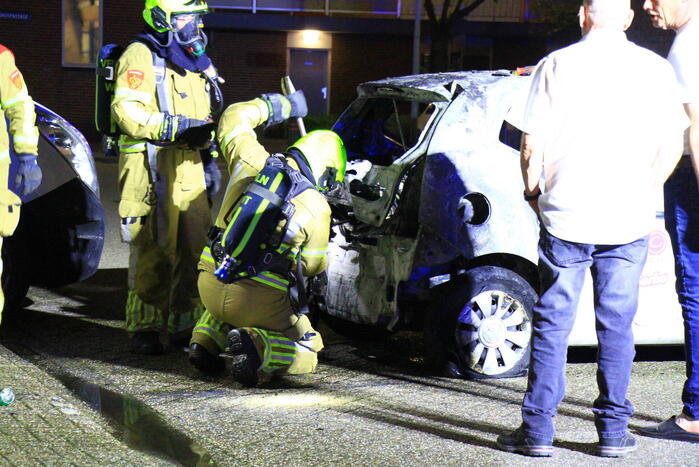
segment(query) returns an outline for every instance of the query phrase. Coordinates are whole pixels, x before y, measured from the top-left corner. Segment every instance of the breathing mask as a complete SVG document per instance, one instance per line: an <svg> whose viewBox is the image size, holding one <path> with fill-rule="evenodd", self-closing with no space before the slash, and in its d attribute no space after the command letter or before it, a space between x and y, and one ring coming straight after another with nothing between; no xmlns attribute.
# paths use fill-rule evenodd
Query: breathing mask
<svg viewBox="0 0 699 467"><path fill-rule="evenodd" d="M196 57L203 55L209 40L203 30L203 26L202 15L194 13L184 13L179 15L173 15L171 24L174 38L179 45L188 53Z"/></svg>

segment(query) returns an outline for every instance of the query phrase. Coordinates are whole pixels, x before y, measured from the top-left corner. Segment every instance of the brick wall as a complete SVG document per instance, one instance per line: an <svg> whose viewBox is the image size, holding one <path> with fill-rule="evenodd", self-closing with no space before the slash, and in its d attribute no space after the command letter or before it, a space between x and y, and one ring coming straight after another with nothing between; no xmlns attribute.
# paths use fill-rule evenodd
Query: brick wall
<svg viewBox="0 0 699 467"><path fill-rule="evenodd" d="M90 68L68 68L61 65L61 0L23 0L1 10L29 14L30 20L23 20L0 18L1 42L15 52L18 65L23 72L33 98L62 115L75 125L92 141L99 139L93 124L94 89L94 70ZM227 81L222 88L227 103L251 98L263 92L276 91L279 87L279 78L286 73L286 31L253 32L249 31L213 30L210 34L209 52L221 74ZM356 96L356 85L365 81L411 73L412 37L337 33L333 37L333 49L331 55L331 113L338 113ZM104 0L104 42L126 43L142 29L143 0ZM535 63L536 59L543 55L541 39L497 39L494 49L494 66L510 68L518 65ZM652 28L646 14L639 8L643 0L633 0L637 15L628 36L634 41L665 55L675 33Z"/></svg>
<svg viewBox="0 0 699 467"><path fill-rule="evenodd" d="M208 32L210 39L209 54L222 77L227 81L221 87L227 105L238 101L251 99L264 92L280 92L280 78L286 74L286 33L273 31L269 32L256 32L215 30Z"/></svg>
<svg viewBox="0 0 699 467"><path fill-rule="evenodd" d="M13 8L0 7L4 11L30 14L29 20L20 20L0 18L1 42L6 46L13 50L17 65L23 73L25 80L34 99L49 107L60 111L62 99L60 95L62 86L73 74L64 74L61 69L61 52L60 48L61 34L60 8L48 8L44 0L26 0L22 2L13 2Z"/></svg>
<svg viewBox="0 0 699 467"><path fill-rule="evenodd" d="M355 34L333 34L333 48L331 58L331 113L341 112L356 96L356 86L362 82L394 76L406 75L411 73L412 65L412 38L396 36L374 36Z"/></svg>

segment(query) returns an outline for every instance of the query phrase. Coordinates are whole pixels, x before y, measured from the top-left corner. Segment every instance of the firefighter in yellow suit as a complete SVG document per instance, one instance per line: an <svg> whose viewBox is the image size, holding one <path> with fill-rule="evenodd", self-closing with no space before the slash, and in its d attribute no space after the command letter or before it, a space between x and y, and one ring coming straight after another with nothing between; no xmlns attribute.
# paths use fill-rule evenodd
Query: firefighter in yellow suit
<svg viewBox="0 0 699 467"><path fill-rule="evenodd" d="M112 115L120 130L119 145L119 184L121 195L119 206L122 240L130 244L126 329L130 336L132 352L143 354L158 354L163 352L161 333L166 335L169 343L186 345L193 327L203 310L196 286L197 264L211 221L207 190L207 175L218 173L215 162L203 165L200 152L208 146L213 138L209 90L215 83L215 70L205 51L207 41L202 29L201 16L209 11L204 0L146 0L143 14L147 27L123 52L116 66L116 85L111 107Z"/></svg>
<svg viewBox="0 0 699 467"><path fill-rule="evenodd" d="M190 348L190 362L204 373L215 373L224 370L224 361L218 354L224 350L233 355L232 372L234 379L246 386L253 386L263 379L275 374L300 374L312 372L317 364L317 354L323 347L322 337L312 326L306 315L297 315L292 307L288 292L288 273L263 272L254 277L227 284L221 283L213 273L221 260L215 257L210 243L203 251L199 265L199 290L207 310L194 328ZM319 274L326 268L331 212L323 193L343 181L346 161L345 149L341 139L332 131L320 130L309 133L293 144L284 155L290 166L305 175L317 189L305 190L291 200L296 209L290 220L282 248L291 247L292 264L288 267L294 271L296 261L301 261L304 277ZM229 222L231 208L262 168L270 155L257 140L253 129L263 123L274 124L286 118L305 115L305 99L299 106L298 91L290 96L266 95L252 101L234 104L225 111L220 122L218 133L219 144L226 159L231 177L215 226L224 230ZM283 230L280 222L277 233Z"/></svg>
<svg viewBox="0 0 699 467"><path fill-rule="evenodd" d="M9 177L10 153L10 133L12 136L13 148L17 158L17 165L12 186L25 196L37 189L41 182L42 174L37 162L38 152L38 130L35 124L36 117L34 104L29 94L22 75L16 66L13 53L0 43L0 249L2 245L2 238L12 235L19 220L21 200L10 190ZM4 294L0 288L0 322L4 301ZM6 118L10 122L9 130L6 124ZM0 258L0 275L2 272L2 262Z"/></svg>

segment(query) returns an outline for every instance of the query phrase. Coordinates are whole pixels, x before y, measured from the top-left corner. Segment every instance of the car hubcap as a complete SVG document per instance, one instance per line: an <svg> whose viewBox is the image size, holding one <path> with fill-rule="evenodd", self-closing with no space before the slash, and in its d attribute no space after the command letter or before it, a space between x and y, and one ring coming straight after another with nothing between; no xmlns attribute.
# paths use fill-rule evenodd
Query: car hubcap
<svg viewBox="0 0 699 467"><path fill-rule="evenodd" d="M526 352L531 337L531 322L522 303L511 295L501 291L492 290L480 293L466 304L459 315L457 331L457 346L460 354L471 370L487 375L498 375L511 369L519 362Z"/></svg>

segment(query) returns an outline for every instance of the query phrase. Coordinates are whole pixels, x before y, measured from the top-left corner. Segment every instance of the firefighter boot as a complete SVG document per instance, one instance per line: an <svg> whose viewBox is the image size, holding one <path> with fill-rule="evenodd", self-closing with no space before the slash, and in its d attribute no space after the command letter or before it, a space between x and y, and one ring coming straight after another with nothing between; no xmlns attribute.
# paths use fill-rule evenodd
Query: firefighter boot
<svg viewBox="0 0 699 467"><path fill-rule="evenodd" d="M189 348L189 362L199 371L205 374L214 375L221 373L225 368L225 363L222 357L209 353L203 345L196 343L192 343Z"/></svg>
<svg viewBox="0 0 699 467"><path fill-rule="evenodd" d="M163 353L164 351L162 344L159 337L159 333L155 331L140 331L133 334L130 340L130 344L131 352L142 355L158 355Z"/></svg>
<svg viewBox="0 0 699 467"><path fill-rule="evenodd" d="M249 334L244 329L233 329L228 334L229 345L225 352L233 355L231 371L233 378L242 385L246 387L252 387L257 385L258 381L257 371L261 365L261 361L257 350Z"/></svg>

